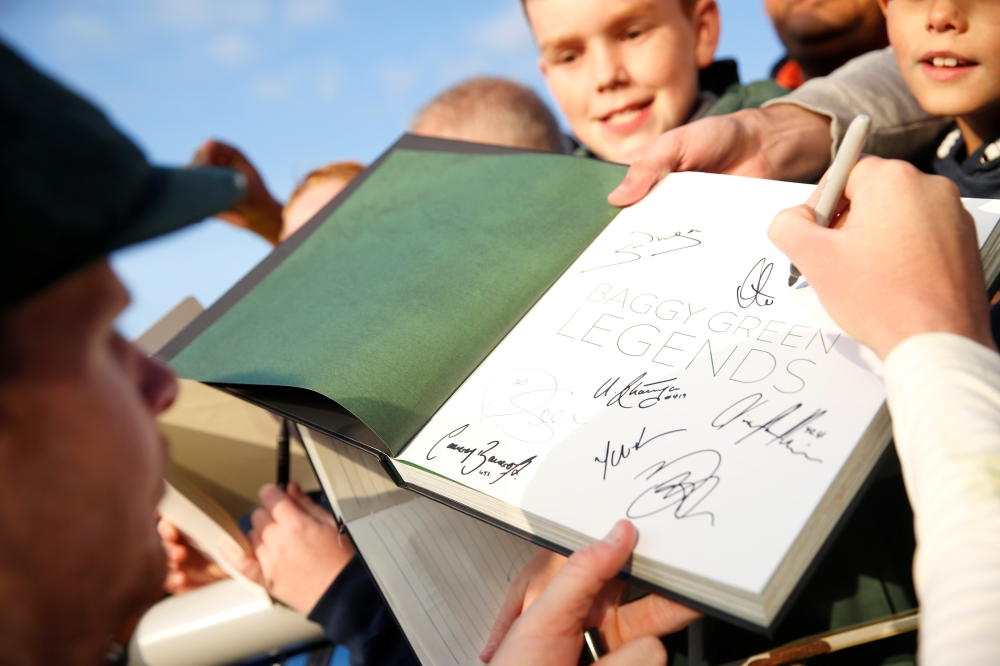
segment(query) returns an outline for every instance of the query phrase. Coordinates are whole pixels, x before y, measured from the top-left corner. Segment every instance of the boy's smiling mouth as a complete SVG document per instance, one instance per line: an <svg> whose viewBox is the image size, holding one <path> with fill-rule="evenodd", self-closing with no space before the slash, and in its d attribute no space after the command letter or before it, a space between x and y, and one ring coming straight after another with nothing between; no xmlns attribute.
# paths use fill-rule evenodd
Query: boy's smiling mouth
<svg viewBox="0 0 1000 666"><path fill-rule="evenodd" d="M978 66L977 62L970 60L950 51L938 51L925 54L919 61L923 71L930 79L943 82L952 81L962 77Z"/></svg>
<svg viewBox="0 0 1000 666"><path fill-rule="evenodd" d="M650 114L654 99L650 99L625 105L605 115L598 118L602 127L608 131L615 133L627 133L633 131L643 124Z"/></svg>

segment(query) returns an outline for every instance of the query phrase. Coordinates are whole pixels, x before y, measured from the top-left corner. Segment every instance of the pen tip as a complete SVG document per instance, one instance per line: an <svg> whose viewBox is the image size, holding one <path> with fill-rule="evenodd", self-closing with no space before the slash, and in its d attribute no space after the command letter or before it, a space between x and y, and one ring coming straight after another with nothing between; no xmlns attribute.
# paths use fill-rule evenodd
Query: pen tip
<svg viewBox="0 0 1000 666"><path fill-rule="evenodd" d="M790 275L788 279L788 287L792 287L798 279L798 277L796 276Z"/></svg>

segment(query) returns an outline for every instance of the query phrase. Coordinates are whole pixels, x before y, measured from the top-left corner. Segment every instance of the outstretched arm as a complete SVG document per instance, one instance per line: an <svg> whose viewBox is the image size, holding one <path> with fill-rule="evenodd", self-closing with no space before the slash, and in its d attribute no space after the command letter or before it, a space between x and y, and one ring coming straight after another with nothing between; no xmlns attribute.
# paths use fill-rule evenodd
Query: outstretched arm
<svg viewBox="0 0 1000 666"><path fill-rule="evenodd" d="M609 202L617 206L629 205L644 197L656 182L673 171L701 171L791 181L815 182L828 165L848 126L856 115L864 113L872 117L872 127L865 151L882 157L909 158L928 148L953 119L929 116L906 88L891 48L866 54L852 60L828 76L813 79L788 95L769 101L760 109L751 109L724 116L706 118L665 133L643 151L633 156L632 165L622 184L609 197Z"/></svg>
<svg viewBox="0 0 1000 666"><path fill-rule="evenodd" d="M922 109L903 79L893 49L889 47L856 57L826 77L811 79L790 94L764 103L764 109L782 105L793 105L828 118L830 122L831 151L838 147L851 121L859 114L865 114L872 118L872 126L864 151L881 157L909 159L926 149L946 129L953 123L953 119L932 116Z"/></svg>
<svg viewBox="0 0 1000 666"><path fill-rule="evenodd" d="M207 140L196 152L191 161L191 166L214 166L231 168L239 171L246 177L248 185L247 194L233 209L219 213L218 217L234 225L251 230L275 245L279 242L282 226L282 205L269 192L260 174L250 161L235 147L213 140Z"/></svg>
<svg viewBox="0 0 1000 666"><path fill-rule="evenodd" d="M646 195L655 184L669 173L677 171L701 171L780 180L807 181L817 180L829 163L830 145L830 119L793 105L782 105L761 109L749 109L726 115L704 118L665 133L635 157L622 183L607 198L615 206L631 205Z"/></svg>

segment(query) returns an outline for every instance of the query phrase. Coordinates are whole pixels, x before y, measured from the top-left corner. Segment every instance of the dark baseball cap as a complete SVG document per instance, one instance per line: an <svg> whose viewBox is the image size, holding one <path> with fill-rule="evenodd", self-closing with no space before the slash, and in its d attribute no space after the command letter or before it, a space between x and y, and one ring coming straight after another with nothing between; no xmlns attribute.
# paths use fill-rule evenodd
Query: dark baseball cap
<svg viewBox="0 0 1000 666"><path fill-rule="evenodd" d="M0 222L3 238L0 242L0 308L11 307L71 273L118 249L172 231L234 206L245 195L246 179L237 171L214 168L175 169L151 166L139 148L115 127L94 105L31 66L12 50L0 42Z"/></svg>

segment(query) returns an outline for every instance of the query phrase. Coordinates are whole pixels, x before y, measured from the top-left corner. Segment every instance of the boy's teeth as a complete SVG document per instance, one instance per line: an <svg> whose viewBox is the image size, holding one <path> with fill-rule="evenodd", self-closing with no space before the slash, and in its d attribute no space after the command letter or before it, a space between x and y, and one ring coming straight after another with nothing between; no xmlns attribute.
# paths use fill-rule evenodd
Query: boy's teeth
<svg viewBox="0 0 1000 666"><path fill-rule="evenodd" d="M608 117L607 123L615 124L624 124L632 120L640 113L640 109L629 109L623 111L617 112Z"/></svg>
<svg viewBox="0 0 1000 666"><path fill-rule="evenodd" d="M958 65L958 61L956 58L948 57L942 57L938 56L933 58L932 61L933 66L938 67L955 67Z"/></svg>

